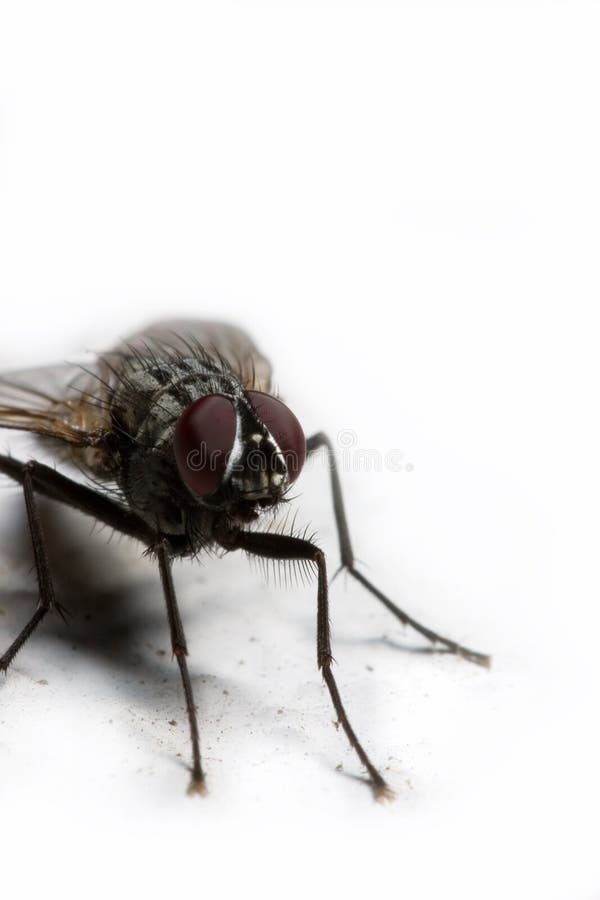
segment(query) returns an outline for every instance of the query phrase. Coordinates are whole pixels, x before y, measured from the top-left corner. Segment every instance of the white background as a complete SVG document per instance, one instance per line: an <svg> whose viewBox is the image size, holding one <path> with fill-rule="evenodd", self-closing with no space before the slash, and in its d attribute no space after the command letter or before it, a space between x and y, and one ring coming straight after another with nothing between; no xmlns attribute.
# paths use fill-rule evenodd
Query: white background
<svg viewBox="0 0 600 900"><path fill-rule="evenodd" d="M176 566L176 576L188 637L210 793L204 800L185 797L189 744L176 667L171 662L157 574L133 544L90 535L88 522L45 508L61 594L74 614L70 628L49 620L23 651L0 689L0 821L3 895L122 896L126 890L149 896L552 898L589 900L600 897L597 833L599 786L598 544L599 540L598 328L600 198L598 109L600 17L596 3L101 3L0 3L0 365L5 369L72 358L82 349L101 349L149 320L177 314L226 318L246 325L273 360L280 389L309 431L353 429L362 448L401 449L412 470L342 473L356 548L371 577L421 620L495 657L490 673L445 655L432 655L356 585L339 578L331 589L336 673L355 726L398 794L393 805L375 805L333 714L315 666L315 591L279 588L241 558ZM18 492L4 483L0 493L0 640L7 645L36 601ZM299 522L313 525L336 567L337 549L324 468L312 467L300 481Z"/></svg>

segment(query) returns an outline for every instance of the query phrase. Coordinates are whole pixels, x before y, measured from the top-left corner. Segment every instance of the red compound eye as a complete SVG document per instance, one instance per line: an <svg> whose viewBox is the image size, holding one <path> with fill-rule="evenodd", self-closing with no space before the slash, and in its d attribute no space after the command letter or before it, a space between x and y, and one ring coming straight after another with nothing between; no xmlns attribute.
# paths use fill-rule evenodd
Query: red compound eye
<svg viewBox="0 0 600 900"><path fill-rule="evenodd" d="M301 426L298 420L291 410L283 402L268 394L257 391L248 391L248 396L260 419L268 429L277 443L283 454L286 462L290 481L293 482L299 475L306 457L306 440Z"/></svg>
<svg viewBox="0 0 600 900"><path fill-rule="evenodd" d="M231 400L221 394L213 394L194 401L181 415L176 426L174 440L174 449L177 465L181 476L186 485L197 494L203 496L215 493L219 488L226 468L228 457L234 444L236 429L236 415Z"/></svg>

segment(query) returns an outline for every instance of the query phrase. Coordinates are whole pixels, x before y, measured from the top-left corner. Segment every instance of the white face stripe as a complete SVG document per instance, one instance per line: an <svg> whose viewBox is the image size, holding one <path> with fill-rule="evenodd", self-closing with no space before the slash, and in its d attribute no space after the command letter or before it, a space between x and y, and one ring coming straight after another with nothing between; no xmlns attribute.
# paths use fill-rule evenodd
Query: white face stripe
<svg viewBox="0 0 600 900"><path fill-rule="evenodd" d="M230 480L234 468L241 460L244 449L244 445L242 439L242 419L239 408L234 398L230 398L234 406L236 417L236 428L234 442L227 463L222 482L224 484Z"/></svg>
<svg viewBox="0 0 600 900"><path fill-rule="evenodd" d="M279 445L269 429L265 426L267 432L269 441L273 444L279 457L287 472L287 463ZM241 398L256 417L258 414L249 401L244 397ZM263 439L262 435L252 435L250 438L258 443Z"/></svg>
<svg viewBox="0 0 600 900"><path fill-rule="evenodd" d="M241 462L245 447L242 438L242 417L239 405L242 401L254 416L258 415L245 396L228 397L233 404L236 414L236 431L233 445L222 480L222 486L230 481L235 467ZM286 474L272 473L263 487L259 488L260 494L270 483L277 488L284 482L288 481L288 470L286 461L281 449L269 429L265 426L267 433L266 439L275 448L276 454L283 466ZM254 433L249 436L249 440L254 442L258 446L265 440L265 436L259 433Z"/></svg>

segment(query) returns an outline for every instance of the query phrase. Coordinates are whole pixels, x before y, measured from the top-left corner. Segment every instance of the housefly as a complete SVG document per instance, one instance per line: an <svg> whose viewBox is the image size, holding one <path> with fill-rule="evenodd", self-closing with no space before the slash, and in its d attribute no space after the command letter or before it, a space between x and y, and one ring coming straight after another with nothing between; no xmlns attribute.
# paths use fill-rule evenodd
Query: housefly
<svg viewBox="0 0 600 900"><path fill-rule="evenodd" d="M237 549L267 560L298 563L313 571L317 581L317 661L339 721L366 772L375 797L382 800L393 793L367 754L350 723L332 671L326 557L317 544L305 536L258 529L254 525L286 499L301 472L306 456L323 448L327 455L342 567L395 616L430 641L474 663L489 665L489 658L445 638L415 621L378 589L356 568L333 446L323 431L306 438L297 417L271 390L271 367L247 334L232 325L206 321L179 321L156 324L97 358L92 368L66 367L60 372L64 388L56 393L39 387L39 374L19 373L0 379L0 427L34 433L53 452L65 450L87 478L80 482L34 459L21 460L0 454L0 472L22 487L40 595L34 613L0 659L0 670L5 670L48 612L64 613L55 595L37 499L40 495L73 508L140 542L157 563L164 595L173 654L179 666L190 729L192 757L190 793L205 793L205 775L201 759L198 721L187 663L187 647L172 577L172 560L215 548L228 553Z"/></svg>

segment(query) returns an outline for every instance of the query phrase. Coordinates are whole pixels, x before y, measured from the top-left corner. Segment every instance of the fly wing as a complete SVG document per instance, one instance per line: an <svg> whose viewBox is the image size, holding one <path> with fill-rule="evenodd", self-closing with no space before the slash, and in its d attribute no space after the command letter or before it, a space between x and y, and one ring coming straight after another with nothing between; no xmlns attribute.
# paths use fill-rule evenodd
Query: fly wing
<svg viewBox="0 0 600 900"><path fill-rule="evenodd" d="M183 353L200 348L208 355L226 362L246 389L270 392L272 372L270 363L260 352L248 334L236 326L223 322L207 320L190 320L180 319L155 323L140 333L130 337L125 343L143 354L148 342L172 348Z"/></svg>
<svg viewBox="0 0 600 900"><path fill-rule="evenodd" d="M224 360L246 389L269 392L271 388L271 365L258 350L251 338L241 329L227 323L205 320L172 320L157 323L132 336L113 350L96 358L90 367L68 364L0 375L0 427L30 432L45 437L55 438L73 446L89 447L97 444L101 435L109 432L111 427L109 405L113 385L119 378L124 359L134 352L143 356L155 345L183 353L202 351L217 360Z"/></svg>
<svg viewBox="0 0 600 900"><path fill-rule="evenodd" d="M98 433L98 421L94 422L94 429L90 429L89 417L82 414L83 408L89 404L87 398L77 386L85 375L81 367L71 364L66 364L0 374L0 428L27 431L43 437L54 438L75 446L88 446L96 440Z"/></svg>

